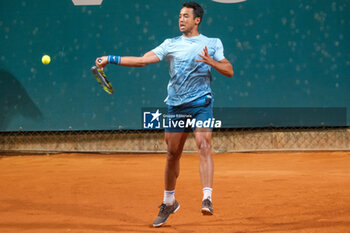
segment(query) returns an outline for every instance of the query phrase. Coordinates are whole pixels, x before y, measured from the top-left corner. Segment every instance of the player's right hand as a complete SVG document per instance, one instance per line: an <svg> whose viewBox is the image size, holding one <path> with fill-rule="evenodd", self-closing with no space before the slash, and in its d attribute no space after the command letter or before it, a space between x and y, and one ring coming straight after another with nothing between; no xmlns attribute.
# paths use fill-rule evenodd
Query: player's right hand
<svg viewBox="0 0 350 233"><path fill-rule="evenodd" d="M107 56L104 56L96 58L95 62L96 66L102 69L107 65L107 61L108 57Z"/></svg>

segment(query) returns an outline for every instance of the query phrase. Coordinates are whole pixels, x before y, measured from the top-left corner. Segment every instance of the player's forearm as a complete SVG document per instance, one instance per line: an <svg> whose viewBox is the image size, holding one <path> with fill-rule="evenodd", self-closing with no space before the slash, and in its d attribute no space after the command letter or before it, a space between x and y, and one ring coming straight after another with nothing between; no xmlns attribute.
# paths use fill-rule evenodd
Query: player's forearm
<svg viewBox="0 0 350 233"><path fill-rule="evenodd" d="M150 63L147 63L147 59L144 58L146 57L135 57L125 56L120 58L120 64L118 64L122 66L135 67L142 67L147 65Z"/></svg>
<svg viewBox="0 0 350 233"><path fill-rule="evenodd" d="M229 77L233 77L234 73L233 68L230 62L221 62L213 61L213 63L211 65L213 68L223 75Z"/></svg>
<svg viewBox="0 0 350 233"><path fill-rule="evenodd" d="M124 57L111 55L107 56L104 56L96 58L95 62L98 67L102 68L106 66L108 64L112 64L125 66L132 67L142 67L149 64L155 63L160 61L160 60L157 55L155 55L153 51L148 51L145 55L141 57L137 57L123 56Z"/></svg>
<svg viewBox="0 0 350 233"><path fill-rule="evenodd" d="M118 56L111 55L107 56L107 64L114 64L123 66L134 67L142 67L148 64L147 62L147 58L143 56L144 57L140 57L124 56L123 57L119 56Z"/></svg>
<svg viewBox="0 0 350 233"><path fill-rule="evenodd" d="M150 51L146 53L141 57L121 57L120 61L120 65L124 66L128 66L141 67L151 64L156 63L160 61L159 57L152 51Z"/></svg>

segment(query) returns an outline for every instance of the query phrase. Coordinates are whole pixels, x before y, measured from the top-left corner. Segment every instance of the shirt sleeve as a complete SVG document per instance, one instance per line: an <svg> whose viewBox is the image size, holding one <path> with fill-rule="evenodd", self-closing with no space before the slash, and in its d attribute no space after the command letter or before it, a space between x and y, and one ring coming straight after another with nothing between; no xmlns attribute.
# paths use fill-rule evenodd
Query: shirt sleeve
<svg viewBox="0 0 350 233"><path fill-rule="evenodd" d="M157 56L160 60L162 60L167 56L168 52L168 45L169 41L167 38L164 42L154 49L152 50Z"/></svg>
<svg viewBox="0 0 350 233"><path fill-rule="evenodd" d="M216 48L214 56L213 55L214 60L219 61L220 61L225 58L224 56L224 52L223 45L220 39L217 39Z"/></svg>

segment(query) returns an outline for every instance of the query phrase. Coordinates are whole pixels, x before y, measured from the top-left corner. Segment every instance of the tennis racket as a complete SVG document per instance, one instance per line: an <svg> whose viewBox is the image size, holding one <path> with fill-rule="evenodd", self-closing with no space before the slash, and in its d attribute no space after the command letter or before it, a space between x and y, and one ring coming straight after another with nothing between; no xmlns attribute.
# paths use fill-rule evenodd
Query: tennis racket
<svg viewBox="0 0 350 233"><path fill-rule="evenodd" d="M102 69L99 68L95 66L94 65L91 69L92 72L94 76L97 81L108 94L113 94L113 90L112 86L106 77L106 76Z"/></svg>

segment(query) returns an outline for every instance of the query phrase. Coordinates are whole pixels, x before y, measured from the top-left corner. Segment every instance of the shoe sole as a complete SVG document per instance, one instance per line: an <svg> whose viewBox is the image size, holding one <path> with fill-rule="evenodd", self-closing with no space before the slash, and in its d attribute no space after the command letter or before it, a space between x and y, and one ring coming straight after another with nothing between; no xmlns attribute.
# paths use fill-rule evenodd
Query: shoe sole
<svg viewBox="0 0 350 233"><path fill-rule="evenodd" d="M209 208L202 208L201 211L202 215L213 215L213 214L210 210Z"/></svg>
<svg viewBox="0 0 350 233"><path fill-rule="evenodd" d="M157 224L153 224L153 227L159 227L163 225L168 219L168 217L164 222ZM180 207L180 203L177 208L170 214L172 214L176 213L179 209Z"/></svg>

